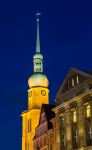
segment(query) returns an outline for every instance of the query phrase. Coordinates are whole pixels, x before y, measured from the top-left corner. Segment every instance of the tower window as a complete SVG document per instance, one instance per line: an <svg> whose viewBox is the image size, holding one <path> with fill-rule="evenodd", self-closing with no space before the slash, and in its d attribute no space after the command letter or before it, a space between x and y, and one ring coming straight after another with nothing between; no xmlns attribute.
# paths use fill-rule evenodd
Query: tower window
<svg viewBox="0 0 92 150"><path fill-rule="evenodd" d="M32 118L28 119L28 133L31 132L31 119Z"/></svg>
<svg viewBox="0 0 92 150"><path fill-rule="evenodd" d="M30 127L29 128L31 133L31 118L30 120Z"/></svg>
<svg viewBox="0 0 92 150"><path fill-rule="evenodd" d="M29 132L29 118L28 120L28 134Z"/></svg>

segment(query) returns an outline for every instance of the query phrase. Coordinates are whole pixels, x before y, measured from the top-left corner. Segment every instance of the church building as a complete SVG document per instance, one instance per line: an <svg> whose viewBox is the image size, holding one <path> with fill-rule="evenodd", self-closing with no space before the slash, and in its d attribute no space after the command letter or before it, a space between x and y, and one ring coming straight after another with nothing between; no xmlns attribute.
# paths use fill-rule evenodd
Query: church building
<svg viewBox="0 0 92 150"><path fill-rule="evenodd" d="M33 74L29 77L28 82L29 87L28 92L28 110L22 112L22 150L33 150L33 139L35 135L35 130L39 122L40 113L42 104L48 104L49 102L49 90L48 88L49 82L46 76L43 72L43 56L40 51L40 44L39 27L39 17L40 13L37 13L37 33L36 48L36 52L34 56L33 57L33 65L34 71L33 69Z"/></svg>

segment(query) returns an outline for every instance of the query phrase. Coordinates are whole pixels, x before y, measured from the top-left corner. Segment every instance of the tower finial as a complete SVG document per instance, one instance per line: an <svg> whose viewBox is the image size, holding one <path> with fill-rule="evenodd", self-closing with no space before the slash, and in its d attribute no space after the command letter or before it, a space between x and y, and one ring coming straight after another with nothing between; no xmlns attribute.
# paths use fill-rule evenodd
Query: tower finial
<svg viewBox="0 0 92 150"><path fill-rule="evenodd" d="M37 33L36 46L36 53L40 53L40 41L39 28L39 16L42 14L38 12L37 13L36 15L37 17L36 21L37 19Z"/></svg>

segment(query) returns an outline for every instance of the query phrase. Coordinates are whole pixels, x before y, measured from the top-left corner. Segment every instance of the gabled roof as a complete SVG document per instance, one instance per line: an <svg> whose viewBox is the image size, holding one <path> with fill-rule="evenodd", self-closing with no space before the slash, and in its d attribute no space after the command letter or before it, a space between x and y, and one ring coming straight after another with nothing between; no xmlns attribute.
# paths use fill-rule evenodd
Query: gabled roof
<svg viewBox="0 0 92 150"><path fill-rule="evenodd" d="M39 123L37 127L40 127L38 126L44 122L41 121L41 117L42 113L44 113L45 121L49 122L48 123L48 129L52 128L52 122L51 124L50 120L55 117L55 113L51 110L55 107L54 105L46 104L42 104L40 116L39 121Z"/></svg>
<svg viewBox="0 0 92 150"><path fill-rule="evenodd" d="M79 75L80 79L79 80L81 79L80 83L78 84L80 84L85 81L89 79L92 79L92 75L85 72L79 70L75 68L70 68L70 69L67 74L64 80L64 81L61 86L57 94L58 96L59 94L64 92L64 89L67 83L70 78L74 77L74 75Z"/></svg>
<svg viewBox="0 0 92 150"><path fill-rule="evenodd" d="M42 112L43 113L44 111L46 118L47 121L51 121L49 120L52 119L55 115L53 111L52 110L55 106L54 105L46 104L42 104L41 110L40 117ZM40 120L39 121L40 123Z"/></svg>
<svg viewBox="0 0 92 150"><path fill-rule="evenodd" d="M37 125L36 130L38 129L40 125L45 124L43 123L47 122L47 126L48 130L53 128L52 122L50 120L55 117L55 113L51 110L55 107L54 105L46 104L42 104L40 116L39 121L38 127ZM44 118L42 122L41 118L42 119L41 117L42 113ZM35 133L34 140L36 138L36 134ZM45 130L44 132L46 132ZM41 136L41 135L40 134L40 136Z"/></svg>

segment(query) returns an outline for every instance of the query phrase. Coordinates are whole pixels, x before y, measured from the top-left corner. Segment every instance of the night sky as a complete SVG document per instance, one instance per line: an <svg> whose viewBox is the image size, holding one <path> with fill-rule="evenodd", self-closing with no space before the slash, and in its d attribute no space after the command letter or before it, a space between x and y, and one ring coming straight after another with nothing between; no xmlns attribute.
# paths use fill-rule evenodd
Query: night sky
<svg viewBox="0 0 92 150"><path fill-rule="evenodd" d="M44 72L47 76L50 82L49 86L50 90L50 103L54 103L55 96L68 71L70 67L74 67L83 71L88 71L92 70L92 5L91 0L87 1L88 0L37 0L15 0L17 1L9 0L2 0L0 3L0 115L0 150L21 150L21 119L20 115L22 111L27 109L27 103L28 77L33 73L33 69L32 58L35 52L36 34L36 21L35 14L38 9L42 14L40 18L40 29L41 47L41 51L44 57Z"/></svg>

